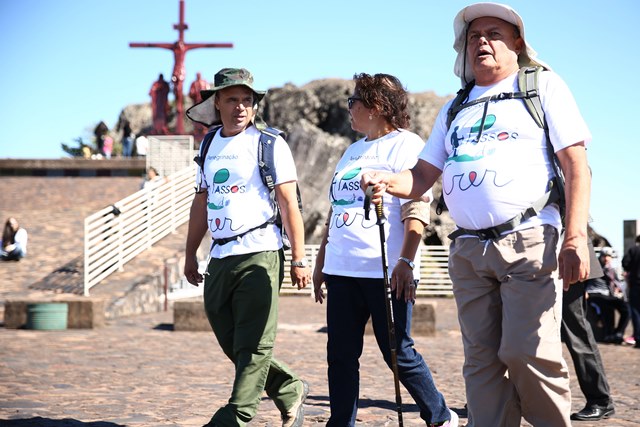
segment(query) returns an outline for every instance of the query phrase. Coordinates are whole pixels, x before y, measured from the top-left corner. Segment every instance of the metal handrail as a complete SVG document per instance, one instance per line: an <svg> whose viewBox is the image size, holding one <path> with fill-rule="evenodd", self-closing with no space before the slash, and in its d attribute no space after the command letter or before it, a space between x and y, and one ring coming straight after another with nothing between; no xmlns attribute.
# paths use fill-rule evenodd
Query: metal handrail
<svg viewBox="0 0 640 427"><path fill-rule="evenodd" d="M448 246L420 246L420 268L421 276L417 292L418 296L449 296L453 295L451 280L448 273L448 262L449 250ZM165 261L165 278L166 300L172 301L200 296L203 292L203 286L194 286L187 282L182 272L182 267L184 263L184 253L179 253L175 256ZM285 267L284 279L280 291L281 295L312 295L312 285L300 290L292 284L289 267ZM315 264L319 248L318 244L306 244L305 249L305 256L309 261L312 268ZM285 253L285 266L288 266L292 254L288 249ZM201 273L207 269L206 260L202 259L200 267Z"/></svg>
<svg viewBox="0 0 640 427"><path fill-rule="evenodd" d="M448 266L449 246L420 246L420 279L417 291L417 295L428 296L446 296L453 295L452 284L448 271ZM299 291L296 287L292 285L289 268L285 268L285 275L280 292L282 294L294 294L302 292L305 293L311 292L311 287ZM305 246L305 256L310 262L311 266L314 266L317 255L319 249L319 245L310 244ZM285 251L286 267L291 257L290 251Z"/></svg>
<svg viewBox="0 0 640 427"><path fill-rule="evenodd" d="M125 198L86 217L84 221L84 295L88 296L91 288L116 271L121 271L127 262L188 221L189 211L193 197L196 168L190 166L163 179L147 183L144 188Z"/></svg>
<svg viewBox="0 0 640 427"><path fill-rule="evenodd" d="M187 222L193 197L196 168L190 166L163 179L150 183L144 188L112 205L104 208L85 218L84 225L84 295L88 296L91 288L116 271L122 271L125 264L139 254ZM449 250L444 246L421 246L420 251L421 278L417 295L452 295L452 289L447 267ZM281 290L283 294L298 293L297 287L292 287L288 269L285 269L285 277ZM314 266L319 245L306 245L306 256ZM289 260L291 252L287 251L285 255ZM189 287L180 285L180 290Z"/></svg>

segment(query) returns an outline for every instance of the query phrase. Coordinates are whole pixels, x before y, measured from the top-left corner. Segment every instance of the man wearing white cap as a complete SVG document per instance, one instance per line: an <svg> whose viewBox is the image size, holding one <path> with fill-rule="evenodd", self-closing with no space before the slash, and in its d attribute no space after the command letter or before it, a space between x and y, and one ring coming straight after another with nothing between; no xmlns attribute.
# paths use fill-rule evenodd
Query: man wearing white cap
<svg viewBox="0 0 640 427"><path fill-rule="evenodd" d="M531 215L532 207L547 193L555 175L548 155L545 131L536 124L521 98L505 96L519 91L518 72L521 67L540 66L549 69L526 42L523 20L510 6L492 3L477 3L460 10L454 21L456 60L454 70L464 86L475 80L465 104L448 125L449 102L438 115L431 134L414 168L396 174L382 173L364 174L362 188L374 185L374 203L385 191L397 197L412 198L424 193L442 174L443 190L449 211L458 228L452 235L449 262L449 271L457 304L465 354L463 371L466 386L469 426L519 426L523 417L533 426L570 426L571 400L568 369L562 354L560 327L563 288L587 278L589 271L587 232L590 180L585 147L592 137L566 84L551 70L539 74L539 97L549 129L550 140L564 174L566 207L564 237L560 244L561 218L557 203L547 203Z"/></svg>

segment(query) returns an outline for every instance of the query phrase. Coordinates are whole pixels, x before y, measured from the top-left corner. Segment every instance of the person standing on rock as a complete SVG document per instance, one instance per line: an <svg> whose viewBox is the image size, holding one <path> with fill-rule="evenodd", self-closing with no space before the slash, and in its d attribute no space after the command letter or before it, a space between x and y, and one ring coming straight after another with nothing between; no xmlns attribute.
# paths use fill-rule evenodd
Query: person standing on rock
<svg viewBox="0 0 640 427"><path fill-rule="evenodd" d="M164 135L168 134L168 130L167 125L168 121L169 107L168 96L170 89L168 82L164 79L163 74L159 74L158 80L154 82L149 92L151 99L153 130L154 134L160 135Z"/></svg>
<svg viewBox="0 0 640 427"><path fill-rule="evenodd" d="M286 366L273 357L277 325L279 291L284 275L283 241L280 229L272 220L274 213L269 190L262 181L257 160L261 121L256 115L258 104L266 93L253 89L253 77L247 69L225 68L215 74L213 88L202 92L203 101L187 110L187 115L191 120L210 126L215 135L198 169L195 197L191 206L186 246L184 273L190 283L197 286L204 280L204 301L206 314L220 346L235 367L235 377L229 402L217 411L206 426L245 426L256 414L264 389L281 413L283 427L302 426L304 415L303 403L308 393L308 385ZM275 194L281 210L282 222L291 243L291 281L300 289L310 283L310 273L305 257L303 220L298 205L296 190L297 175L292 153L284 140L279 135L275 141L274 153L276 173ZM213 237L207 271L204 276L198 270L197 250L208 229Z"/></svg>

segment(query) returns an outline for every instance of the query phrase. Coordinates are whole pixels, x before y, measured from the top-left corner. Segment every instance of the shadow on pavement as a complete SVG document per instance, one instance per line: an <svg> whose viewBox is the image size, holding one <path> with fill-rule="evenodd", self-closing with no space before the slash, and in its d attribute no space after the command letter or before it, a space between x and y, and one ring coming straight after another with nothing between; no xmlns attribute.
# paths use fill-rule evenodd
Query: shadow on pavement
<svg viewBox="0 0 640 427"><path fill-rule="evenodd" d="M83 422L78 420L66 418L57 420L48 418L36 417L28 419L24 419L6 420L0 419L0 426L7 427L127 427L124 425L105 421Z"/></svg>

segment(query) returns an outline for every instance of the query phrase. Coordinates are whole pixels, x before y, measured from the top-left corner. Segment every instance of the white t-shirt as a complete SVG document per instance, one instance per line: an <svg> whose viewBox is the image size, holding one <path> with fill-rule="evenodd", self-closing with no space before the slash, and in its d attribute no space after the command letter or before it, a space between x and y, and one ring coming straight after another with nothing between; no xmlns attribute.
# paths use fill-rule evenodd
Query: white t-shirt
<svg viewBox="0 0 640 427"><path fill-rule="evenodd" d="M18 229L14 237L15 244L22 249L23 253L26 255L27 252L28 234L25 228L19 228Z"/></svg>
<svg viewBox="0 0 640 427"><path fill-rule="evenodd" d="M364 193L360 187L360 180L363 173L373 170L399 172L413 167L417 161L417 156L425 142L417 135L405 130L392 132L378 139L370 141L362 139L349 146L338 163L330 187L329 196L332 207L332 215L330 219L328 240L325 250L325 260L323 272L327 274L353 277L382 278L381 247L379 228L374 205L371 206L370 219L365 221L363 205ZM401 220L401 205L408 201L385 194L383 201L384 211L387 221L385 228L389 273L390 275L399 257L404 234L404 226ZM415 268L414 277L419 278L419 269Z"/></svg>
<svg viewBox="0 0 640 427"><path fill-rule="evenodd" d="M452 101L446 104L438 115L431 135L419 157L443 171L443 193L452 218L459 227L470 229L483 229L502 224L533 205L547 190L547 184L554 174L549 161L544 130L538 127L520 99L490 101L485 117L484 128L479 142L477 137L485 109L485 103L480 103L460 111L447 131L446 121L447 112ZM558 75L552 72L542 72L539 76L539 90L541 102L550 131L550 138L555 152L582 141L586 144L591 140L591 134L579 111L571 92ZM517 73L489 87L475 86L469 96L469 101L504 92L518 91ZM561 228L561 222L557 206L553 204L544 208L541 213L518 226L516 230L546 224Z"/></svg>
<svg viewBox="0 0 640 427"><path fill-rule="evenodd" d="M135 143L136 141L136 151L138 155L142 156L146 156L148 150L148 146L149 142L147 137L143 135L142 135L138 137L137 137Z"/></svg>
<svg viewBox="0 0 640 427"><path fill-rule="evenodd" d="M260 132L252 125L240 134L226 138L217 131L207 152L203 169L198 168L197 185L207 189L207 203L208 223L213 239L227 238L241 234L268 221L274 215L268 188L262 182L258 166L258 148ZM228 256L281 249L282 241L280 232L276 224L270 224L265 227L250 232L238 240L222 245L213 246L210 253L212 258L223 258ZM274 157L276 176L275 185L297 180L296 167L288 144L280 136L275 141Z"/></svg>

